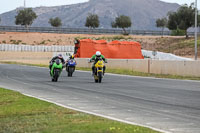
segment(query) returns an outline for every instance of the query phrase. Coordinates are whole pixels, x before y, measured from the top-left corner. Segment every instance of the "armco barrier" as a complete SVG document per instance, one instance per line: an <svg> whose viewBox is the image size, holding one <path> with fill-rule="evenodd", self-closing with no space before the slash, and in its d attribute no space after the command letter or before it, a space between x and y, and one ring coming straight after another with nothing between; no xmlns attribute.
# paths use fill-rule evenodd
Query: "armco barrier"
<svg viewBox="0 0 200 133"><path fill-rule="evenodd" d="M27 52L25 51L34 52L73 52L74 50L74 46L60 46L54 45L50 46L38 45L40 46L36 45L37 46L31 45L23 45L7 44L0 44L0 51L18 51Z"/></svg>
<svg viewBox="0 0 200 133"><path fill-rule="evenodd" d="M73 34L122 34L123 32L123 30L121 29L103 29L98 28L94 29L84 28L71 28L61 27L57 28L53 27L29 27L28 29L24 27L20 26L0 26L0 32L32 32L49 33L56 33ZM137 35L162 35L162 31L138 30L133 30L127 29L127 33ZM172 33L169 31L165 31L164 30L163 35L169 35ZM188 34L190 34L189 32ZM193 33L192 35L194 35Z"/></svg>
<svg viewBox="0 0 200 133"><path fill-rule="evenodd" d="M120 69L125 69L142 72L148 73L163 74L179 75L184 76L193 76L200 77L200 61L170 61L164 60L166 61L158 60L153 60L145 59L141 60L135 59L108 59L108 63L106 64L107 68ZM43 64L48 65L48 64L54 53L55 52L11 52L1 51L0 54L0 61L12 61L25 63L34 64ZM83 58L76 58L78 68L79 67L87 67L91 68L92 64L93 63L88 63L89 59Z"/></svg>

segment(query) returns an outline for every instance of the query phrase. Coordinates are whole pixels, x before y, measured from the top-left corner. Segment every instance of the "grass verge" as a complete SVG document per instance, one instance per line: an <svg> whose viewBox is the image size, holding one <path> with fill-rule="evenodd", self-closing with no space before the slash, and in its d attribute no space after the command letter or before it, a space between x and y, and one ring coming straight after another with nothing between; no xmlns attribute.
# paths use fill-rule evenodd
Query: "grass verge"
<svg viewBox="0 0 200 133"><path fill-rule="evenodd" d="M146 73L140 72L124 69L108 69L110 68L106 69L106 73L120 74L124 75L137 76L148 77L163 78L173 79L188 80L200 80L200 77L184 76L177 75L161 74ZM48 65L36 64L18 63L20 62L3 61L0 61L0 63L11 64L26 65L33 66L44 67L48 67ZM76 68L77 70L90 71L91 71L91 68L77 67Z"/></svg>
<svg viewBox="0 0 200 133"><path fill-rule="evenodd" d="M48 65L40 64L31 64L18 62L12 61L0 61L0 63L5 64L11 64L22 65L33 66L44 67L48 67Z"/></svg>
<svg viewBox="0 0 200 133"><path fill-rule="evenodd" d="M75 111L58 106L54 104L43 101L33 98L25 96L17 92L1 88L0 89L0 132L3 133L23 132L30 133L34 132L37 133L65 133L63 132L72 133L157 133L159 132L146 128L127 124L111 120Z"/></svg>

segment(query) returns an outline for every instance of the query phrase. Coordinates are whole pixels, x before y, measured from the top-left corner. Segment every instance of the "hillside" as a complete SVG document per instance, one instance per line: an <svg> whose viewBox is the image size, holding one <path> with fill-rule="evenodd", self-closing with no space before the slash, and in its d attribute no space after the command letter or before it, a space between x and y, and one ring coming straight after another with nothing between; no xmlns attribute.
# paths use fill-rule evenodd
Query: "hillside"
<svg viewBox="0 0 200 133"><path fill-rule="evenodd" d="M111 28L110 24L115 18L116 17L120 15L126 15L131 17L133 24L133 25L132 29L141 30L158 30L155 26L155 22L157 18L165 17L168 12L169 11L173 11L175 10L180 6L177 4L168 3L157 0L101 0L91 0L88 2L78 4L58 6L52 7L39 7L32 9L37 13L38 17L34 22L32 26L41 26L41 27L45 26L50 26L48 23L49 18L54 17L58 17L62 19L63 27L84 27L85 21L88 14L89 13L93 13L98 14L98 15L100 19L100 28ZM7 25L11 26L14 25L16 15L18 10L22 9L23 8L18 8L18 9L8 12L4 13L0 15L1 19L2 20L1 25Z"/></svg>

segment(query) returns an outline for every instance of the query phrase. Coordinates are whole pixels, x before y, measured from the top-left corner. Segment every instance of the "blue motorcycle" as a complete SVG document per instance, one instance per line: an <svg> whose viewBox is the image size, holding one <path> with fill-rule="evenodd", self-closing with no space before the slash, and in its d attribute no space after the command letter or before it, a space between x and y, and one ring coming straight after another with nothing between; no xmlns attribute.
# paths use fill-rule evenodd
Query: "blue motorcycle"
<svg viewBox="0 0 200 133"><path fill-rule="evenodd" d="M68 60L68 63L66 65L66 70L68 74L68 77L72 77L73 73L75 70L76 65L76 61L73 59Z"/></svg>

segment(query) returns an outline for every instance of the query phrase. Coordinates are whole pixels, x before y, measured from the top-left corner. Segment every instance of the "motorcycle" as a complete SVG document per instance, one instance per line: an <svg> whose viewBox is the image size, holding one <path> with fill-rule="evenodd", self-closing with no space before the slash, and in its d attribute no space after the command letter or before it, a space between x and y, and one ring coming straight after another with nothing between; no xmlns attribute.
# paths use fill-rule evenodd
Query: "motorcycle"
<svg viewBox="0 0 200 133"><path fill-rule="evenodd" d="M55 62L52 62L53 64L51 68L50 75L52 79L52 82L57 82L58 79L62 71L63 66L60 60L58 59L56 59Z"/></svg>
<svg viewBox="0 0 200 133"><path fill-rule="evenodd" d="M94 66L95 66L94 79L95 83L101 83L102 82L103 74L103 69L105 64L104 63L103 59L100 58Z"/></svg>
<svg viewBox="0 0 200 133"><path fill-rule="evenodd" d="M76 61L74 59L70 59L70 61L69 59L67 64L66 62L66 70L68 74L68 77L72 77L73 73L75 70L76 65Z"/></svg>

